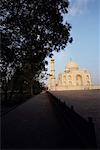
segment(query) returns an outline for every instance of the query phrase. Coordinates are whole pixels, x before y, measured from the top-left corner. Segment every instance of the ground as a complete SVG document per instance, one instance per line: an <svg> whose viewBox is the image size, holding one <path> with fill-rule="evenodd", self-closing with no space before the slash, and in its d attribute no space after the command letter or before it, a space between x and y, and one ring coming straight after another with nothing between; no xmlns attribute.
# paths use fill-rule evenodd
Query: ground
<svg viewBox="0 0 100 150"><path fill-rule="evenodd" d="M67 106L71 107L72 104L74 106L74 110L79 114L86 119L88 119L88 117L92 117L93 119L94 125L95 123L95 127L97 142L97 143L100 148L100 90L82 90L78 91L52 91L51 93L55 95L57 97L61 99L61 101L65 101Z"/></svg>
<svg viewBox="0 0 100 150"><path fill-rule="evenodd" d="M49 99L47 93L41 93L41 94L34 97L29 100L23 104L17 107L2 117L2 148L49 148L67 148L72 147L70 148L80 147L79 140L75 134L74 135L71 128L67 126L65 128L65 126L56 114L55 110L52 105L52 104Z"/></svg>
<svg viewBox="0 0 100 150"><path fill-rule="evenodd" d="M52 104L51 100L50 99L47 94L47 93L44 92L32 98L14 109L5 115L1 117L2 123L2 148L13 148L11 149L18 148L82 148L82 146L79 141L80 141L79 137L74 133L71 126L65 125L61 118L60 118ZM97 142L99 143L100 131L100 103L99 98L100 94L98 90L94 91L68 91L56 92L52 91L51 93L52 93L58 97L63 101L66 101L66 105L70 107L72 105L73 105L76 112L77 112L86 119L90 116L93 117L93 120L95 124L96 134L97 138ZM66 117L70 120L69 116Z"/></svg>

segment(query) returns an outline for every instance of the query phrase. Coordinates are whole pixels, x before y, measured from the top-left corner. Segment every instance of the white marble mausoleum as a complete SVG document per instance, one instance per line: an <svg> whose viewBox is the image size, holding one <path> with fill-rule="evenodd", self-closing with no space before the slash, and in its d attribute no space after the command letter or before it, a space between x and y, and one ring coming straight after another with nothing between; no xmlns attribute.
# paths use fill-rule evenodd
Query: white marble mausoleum
<svg viewBox="0 0 100 150"><path fill-rule="evenodd" d="M78 90L91 89L92 87L92 81L90 72L87 70L86 70L79 68L78 64L72 60L70 60L67 64L63 73L59 73L58 76L57 80L55 77L55 69L54 64L55 66L55 60L53 59L51 59L51 73L49 74L48 83L48 89L51 90L57 90L55 91L64 90Z"/></svg>

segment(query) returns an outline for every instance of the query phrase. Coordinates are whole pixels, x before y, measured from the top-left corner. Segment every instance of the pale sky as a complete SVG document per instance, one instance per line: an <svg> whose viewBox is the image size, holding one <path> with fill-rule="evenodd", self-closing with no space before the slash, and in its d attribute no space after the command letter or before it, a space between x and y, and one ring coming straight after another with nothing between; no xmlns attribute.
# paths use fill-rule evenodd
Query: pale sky
<svg viewBox="0 0 100 150"><path fill-rule="evenodd" d="M65 50L58 53L55 52L54 54L55 64L55 72L57 78L58 73L63 72L67 63L68 63L71 57L79 66L81 68L89 70L89 71L91 74L93 83L96 84L100 84L100 14L99 10L100 5L99 0L70 0L70 6L68 15L64 16L64 21L66 20L71 24L72 28L71 35L73 38L73 43L68 45L65 49ZM50 58L47 58L47 59L49 63L48 68L48 72L50 72Z"/></svg>

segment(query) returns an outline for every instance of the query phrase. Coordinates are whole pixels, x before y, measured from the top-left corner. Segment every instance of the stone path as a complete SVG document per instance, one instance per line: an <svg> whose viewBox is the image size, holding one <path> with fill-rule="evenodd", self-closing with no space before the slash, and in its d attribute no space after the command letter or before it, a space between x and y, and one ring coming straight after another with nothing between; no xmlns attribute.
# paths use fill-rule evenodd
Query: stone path
<svg viewBox="0 0 100 150"><path fill-rule="evenodd" d="M28 148L26 149L33 148L74 148L79 146L79 142L76 136L76 135L73 134L70 128L66 126L66 128L63 124L59 119L56 114L54 109L52 106L46 93L40 93L42 94L36 96L23 104L19 106L4 116L2 118L2 148Z"/></svg>

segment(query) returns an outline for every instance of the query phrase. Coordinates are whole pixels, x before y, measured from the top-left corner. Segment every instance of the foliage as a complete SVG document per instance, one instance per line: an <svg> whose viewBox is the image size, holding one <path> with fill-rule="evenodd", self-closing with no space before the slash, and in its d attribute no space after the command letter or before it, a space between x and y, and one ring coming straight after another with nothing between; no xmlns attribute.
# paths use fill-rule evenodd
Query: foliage
<svg viewBox="0 0 100 150"><path fill-rule="evenodd" d="M67 23L63 24L63 15L67 13L68 13L68 7L69 3L68 0L1 0L1 5L0 14L1 24L0 28L1 34L1 46L2 50L1 55L1 62L2 82L5 81L8 83L8 80L13 80L14 75L14 73L17 79L19 77L17 76L16 76L18 69L19 71L21 76L19 76L20 80L22 75L26 78L32 83L32 81L36 81L42 71L45 71L45 63L46 65L45 59L47 56L52 57L52 52L55 51L59 51L62 49L64 49L68 42L72 42L72 38L70 36L70 32L71 28L70 24L66 22ZM22 85L26 82L28 82L26 80L22 79L20 83ZM25 68L28 64L28 68L25 75Z"/></svg>

